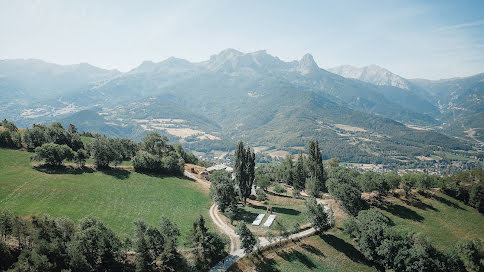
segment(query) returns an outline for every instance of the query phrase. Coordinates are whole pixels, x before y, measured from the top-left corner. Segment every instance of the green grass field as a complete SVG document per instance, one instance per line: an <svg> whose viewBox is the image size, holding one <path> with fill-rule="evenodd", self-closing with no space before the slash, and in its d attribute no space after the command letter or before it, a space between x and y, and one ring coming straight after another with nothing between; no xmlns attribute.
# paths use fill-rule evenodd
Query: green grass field
<svg viewBox="0 0 484 272"><path fill-rule="evenodd" d="M75 168L68 168L56 170L36 169L30 165L29 159L32 154L27 152L4 149L0 149L0 209L8 209L17 214L26 216L33 215L47 214L57 217L66 216L76 221L90 214L99 218L121 235L132 235L134 231L132 222L137 219L142 219L151 224L157 224L163 214L178 225L182 233L181 243L183 243L195 219L202 213L211 227L212 221L208 219L208 212L211 202L207 190L199 184L187 179L171 177L163 178L141 174L124 170L93 171L89 170L82 171Z"/></svg>
<svg viewBox="0 0 484 272"><path fill-rule="evenodd" d="M396 229L404 231L420 232L427 236L434 245L441 249L452 247L460 240L478 238L484 241L484 215L479 213L478 211L444 194L437 193L434 197L427 198L419 195L410 200L392 198L391 204L379 209L394 222Z"/></svg>
<svg viewBox="0 0 484 272"><path fill-rule="evenodd" d="M474 209L448 196L438 193L431 197L425 197L418 195L410 199L389 198L387 204L379 209L392 220L397 230L424 234L440 250L454 247L460 240L478 238L484 241L484 216ZM313 236L303 239L295 244L291 242L282 248L264 251L262 257L243 258L232 267L230 271L296 271L300 272L307 271L377 271L374 267L368 266L363 255L359 252L357 242L341 232L341 219L333 229L321 236Z"/></svg>
<svg viewBox="0 0 484 272"><path fill-rule="evenodd" d="M356 243L347 238L341 231L335 229L321 236L313 236L302 239L296 243L290 242L283 247L264 251L263 257L257 257L252 255L248 258L243 258L228 270L233 272L252 271L284 272L305 271L349 272L358 271L364 272L369 271L378 271L373 267L368 266L364 257L356 248Z"/></svg>
<svg viewBox="0 0 484 272"><path fill-rule="evenodd" d="M241 208L234 221L234 226L240 221L245 222L253 232L260 236L265 236L268 230L275 232L277 235L276 227L277 223L282 224L287 230L292 230L295 223L302 225L306 224L307 220L305 214L304 215L305 207L304 200L300 199L295 199L289 195L291 193L277 194L271 190L267 195L268 199L264 202L254 201L249 201L248 205ZM275 222L273 224L270 228L263 227L263 223L267 219L267 215L260 226L252 226L252 222L254 221L258 214L265 214L269 205L272 207L272 211L276 216Z"/></svg>

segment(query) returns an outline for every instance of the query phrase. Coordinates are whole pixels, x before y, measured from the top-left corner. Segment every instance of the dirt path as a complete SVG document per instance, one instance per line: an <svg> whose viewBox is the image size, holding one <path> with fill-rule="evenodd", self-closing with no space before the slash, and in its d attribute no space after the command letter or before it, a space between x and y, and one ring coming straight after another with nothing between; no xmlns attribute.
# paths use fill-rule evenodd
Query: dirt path
<svg viewBox="0 0 484 272"><path fill-rule="evenodd" d="M213 204L210 208L210 212L209 213L212 220L218 229L219 229L230 238L230 254L226 257L211 269L208 271L211 272L226 271L229 267L239 259L245 256L247 254L241 248L239 236L235 232L220 216L217 205ZM290 235L288 238L278 237L275 238L274 241L269 242L266 237L258 237L259 243L259 248L265 247L274 244L288 240L299 239L308 236L312 235L317 232L313 227L295 234ZM185 176L198 182L205 186L210 187L210 183L207 181L199 178L186 170L184 173ZM318 199L318 203L323 204L328 204L326 200L322 200Z"/></svg>

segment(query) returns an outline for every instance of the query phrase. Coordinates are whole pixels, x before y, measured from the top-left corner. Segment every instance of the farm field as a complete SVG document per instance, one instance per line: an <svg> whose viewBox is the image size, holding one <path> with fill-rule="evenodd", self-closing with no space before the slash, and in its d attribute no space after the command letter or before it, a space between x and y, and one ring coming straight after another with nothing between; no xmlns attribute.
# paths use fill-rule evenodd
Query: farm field
<svg viewBox="0 0 484 272"><path fill-rule="evenodd" d="M57 217L65 216L77 220L89 215L100 218L107 225L122 236L132 235L134 231L133 220L142 219L151 224L158 224L162 214L177 224L182 234L180 241L182 245L195 219L201 214L208 219L208 213L211 202L207 190L197 183L184 178L151 176L118 169L114 169L103 171L81 170L74 168L68 168L56 170L36 169L31 166L29 159L32 153L5 149L0 149L0 209L10 209L13 213L25 216L47 214ZM211 227L212 220L206 220Z"/></svg>

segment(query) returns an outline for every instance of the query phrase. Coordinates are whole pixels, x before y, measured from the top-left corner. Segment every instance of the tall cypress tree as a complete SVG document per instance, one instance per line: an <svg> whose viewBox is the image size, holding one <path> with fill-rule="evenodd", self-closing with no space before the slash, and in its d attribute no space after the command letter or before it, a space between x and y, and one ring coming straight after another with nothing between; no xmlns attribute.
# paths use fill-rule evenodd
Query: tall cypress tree
<svg viewBox="0 0 484 272"><path fill-rule="evenodd" d="M304 166L303 154L302 151L299 151L298 157L296 165L295 175L294 180L294 186L297 190L301 191L304 190L305 186L306 175L305 171Z"/></svg>
<svg viewBox="0 0 484 272"><path fill-rule="evenodd" d="M325 181L323 165L322 156L319 146L318 141L314 140L310 140L307 145L308 159L308 164L309 176L315 180L316 184L312 191L318 194L323 191L325 191Z"/></svg>
<svg viewBox="0 0 484 272"><path fill-rule="evenodd" d="M246 150L242 141L240 141L237 146L235 153L235 160L234 164L235 180L239 187L239 195L243 200L246 205L246 199L250 196L251 190L255 176L255 153L251 151L249 146Z"/></svg>

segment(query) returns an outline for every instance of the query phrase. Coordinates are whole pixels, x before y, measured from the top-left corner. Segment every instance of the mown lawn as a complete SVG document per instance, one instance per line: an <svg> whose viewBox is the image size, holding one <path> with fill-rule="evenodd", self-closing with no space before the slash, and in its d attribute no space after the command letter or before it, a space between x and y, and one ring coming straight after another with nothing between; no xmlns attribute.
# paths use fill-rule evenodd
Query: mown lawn
<svg viewBox="0 0 484 272"><path fill-rule="evenodd" d="M182 233L181 243L183 243L195 219L201 214L206 217L210 227L212 223L208 218L208 213L211 203L207 190L197 183L187 179L172 177L156 177L123 170L112 169L107 171L79 170L75 168L67 168L52 170L32 167L29 161L31 153L5 149L0 149L0 209L8 209L17 214L26 216L33 215L47 214L57 217L65 216L75 220L91 215L99 218L121 235L132 235L134 231L132 222L138 219L142 219L151 224L157 224L163 214L178 225Z"/></svg>

